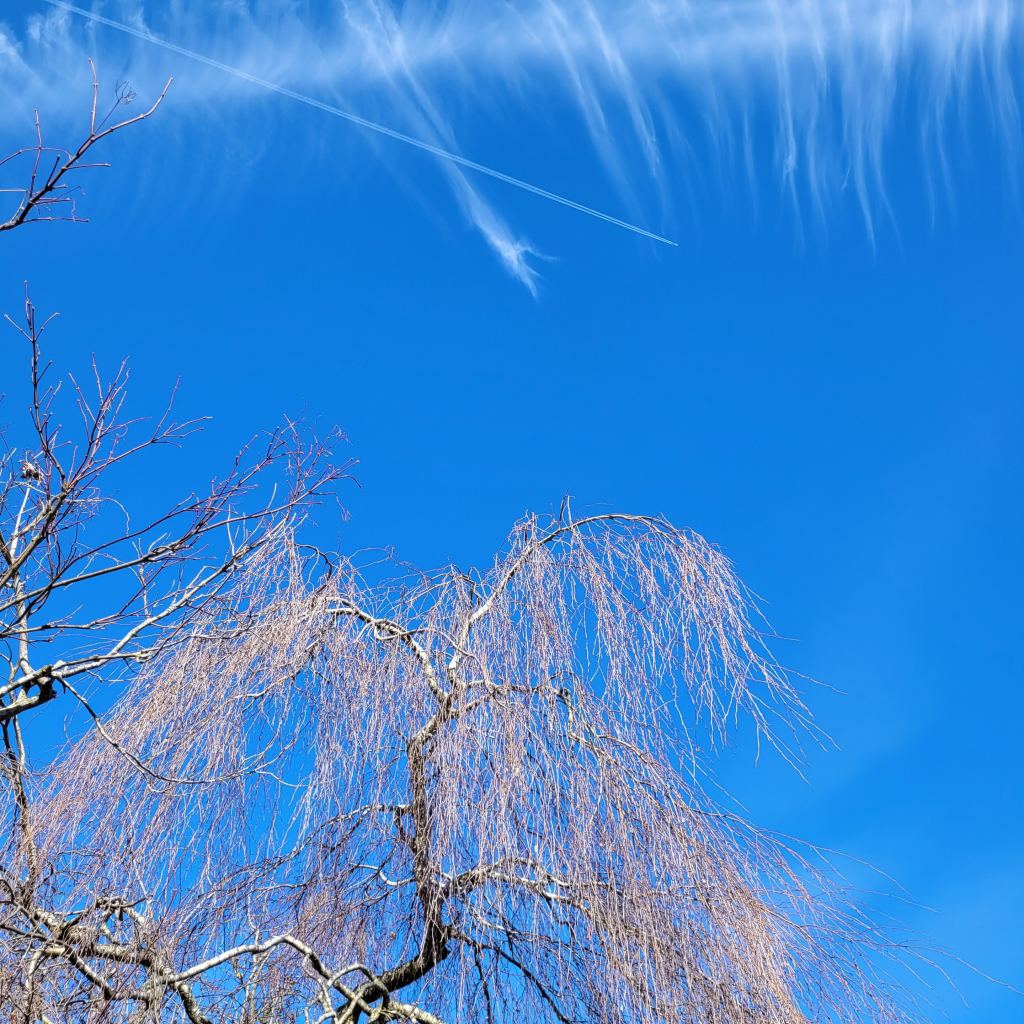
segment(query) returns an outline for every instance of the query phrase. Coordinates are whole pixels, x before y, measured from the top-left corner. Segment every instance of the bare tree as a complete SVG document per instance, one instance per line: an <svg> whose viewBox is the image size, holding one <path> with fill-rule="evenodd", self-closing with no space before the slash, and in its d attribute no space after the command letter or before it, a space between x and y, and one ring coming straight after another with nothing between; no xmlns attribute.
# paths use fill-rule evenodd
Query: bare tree
<svg viewBox="0 0 1024 1024"><path fill-rule="evenodd" d="M190 496L148 519L136 521L106 487L116 475L151 471L156 448L179 445L200 423L171 423L168 410L152 427L122 418L128 377L124 365L108 385L96 373L92 396L72 379L67 403L60 383L48 388L39 342L46 325L37 325L34 307L26 296L24 327L18 327L29 357L28 421L24 432L4 430L0 468L0 656L7 665L0 693L7 856L0 870L0 943L0 993L12 999L8 938L27 926L29 936L55 920L40 897L65 853L51 860L40 842L46 796L57 796L55 774L34 775L22 729L23 718L59 699L72 701L89 716L100 739L150 781L159 777L111 734L90 702L89 690L101 694L201 637L221 643L219 604L233 609L232 631L244 630L235 593L241 587L257 598L264 579L263 548L276 550L308 512L350 468L329 463L337 431L320 440L292 423L242 450L223 479L214 479L207 494ZM34 976L51 959L45 941L35 964L24 964L25 1020L37 1020ZM58 415L71 411L81 420L79 437L70 438ZM266 484L267 498L257 502L259 483ZM32 786L44 780L35 800Z"/></svg>
<svg viewBox="0 0 1024 1024"><path fill-rule="evenodd" d="M709 798L701 779L740 714L791 757L812 725L799 694L767 648L754 601L719 550L661 518L617 515L524 517L488 568L464 572L451 565L433 573L359 565L299 542L307 512L347 471L330 465L330 445L289 426L240 456L225 479L137 527L109 488L124 464L146 462L196 429L161 419L143 434L122 419L126 373L89 396L71 381L83 433L73 444L57 416L65 391L47 387L34 308L26 301L29 413L23 436L9 430L0 472L0 632L7 668L0 709L5 750L0 869L0 1002L16 1021L55 1024L88 1021L294 1022L420 1021L686 1022L690 1024L796 1024L812 1020L902 1022L920 1018L891 972L905 953L824 862L756 829ZM33 762L21 726L32 711L53 729L61 708L71 739L56 753ZM256 501L261 479L281 480L268 499Z"/></svg>
<svg viewBox="0 0 1024 1024"><path fill-rule="evenodd" d="M160 105L170 85L171 79L150 109L139 115L109 124L119 109L132 103L137 97L127 83L116 85L114 102L107 114L97 123L99 85L94 63L90 60L93 76L93 94L88 135L74 151L44 145L38 110L35 115L36 142L34 146L19 149L0 161L0 168L27 156L33 161L26 186L0 189L0 193L13 193L21 197L15 211L6 221L0 222L0 232L38 221L70 221L79 223L88 221L76 215L75 199L80 185L69 185L65 179L75 171L110 165L103 163L91 163L84 160L92 147L110 135L150 117Z"/></svg>

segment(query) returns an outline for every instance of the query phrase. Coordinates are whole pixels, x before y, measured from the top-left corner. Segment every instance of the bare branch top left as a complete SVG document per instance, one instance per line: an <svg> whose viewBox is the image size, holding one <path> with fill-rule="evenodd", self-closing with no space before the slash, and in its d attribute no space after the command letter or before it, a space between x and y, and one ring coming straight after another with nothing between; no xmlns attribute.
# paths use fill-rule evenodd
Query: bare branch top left
<svg viewBox="0 0 1024 1024"><path fill-rule="evenodd" d="M27 223L43 221L68 221L81 223L88 220L77 215L75 201L82 186L68 182L74 172L90 168L110 166L106 163L86 162L86 157L97 143L113 133L149 118L161 104L171 83L170 78L154 104L142 114L118 120L115 115L138 98L126 82L115 85L113 106L99 120L99 84L95 66L90 58L93 77L93 93L88 134L75 151L44 145L38 110L35 114L36 145L18 149L0 161L0 168L6 165L23 166L23 157L31 161L27 184L20 187L0 189L0 193L13 193L21 196L17 208L7 220L0 223L0 232L13 229Z"/></svg>

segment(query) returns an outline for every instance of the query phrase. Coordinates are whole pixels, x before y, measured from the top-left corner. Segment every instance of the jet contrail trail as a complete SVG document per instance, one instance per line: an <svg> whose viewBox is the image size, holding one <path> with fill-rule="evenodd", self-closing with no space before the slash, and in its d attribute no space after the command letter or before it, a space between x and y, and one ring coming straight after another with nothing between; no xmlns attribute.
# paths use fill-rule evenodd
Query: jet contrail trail
<svg viewBox="0 0 1024 1024"><path fill-rule="evenodd" d="M532 193L651 239L673 246L677 243L629 223L578 203L431 144L258 77L167 41L144 31L59 0L45 0L52 5L149 42L237 77L394 139L403 142L460 165L487 175Z"/></svg>

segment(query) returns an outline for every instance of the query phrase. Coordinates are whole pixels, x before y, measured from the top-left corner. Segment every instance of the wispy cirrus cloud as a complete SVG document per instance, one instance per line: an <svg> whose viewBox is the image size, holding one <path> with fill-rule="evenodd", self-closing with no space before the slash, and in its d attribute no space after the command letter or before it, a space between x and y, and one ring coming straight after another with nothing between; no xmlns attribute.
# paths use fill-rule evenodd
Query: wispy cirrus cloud
<svg viewBox="0 0 1024 1024"><path fill-rule="evenodd" d="M498 99L528 120L537 101L572 101L629 216L659 231L671 224L674 181L698 141L702 151L759 179L772 175L799 210L809 205L821 218L842 189L855 191L869 235L884 203L887 141L897 115L917 129L925 174L940 179L955 132L947 128L969 109L1016 151L1020 131L1015 85L1024 21L1021 5L1003 0L610 0L450 0L446 3L357 0L301 5L283 0L151 3L109 0L96 10L295 90L319 94L444 148L472 152L473 138L459 138L448 101L481 109ZM0 85L7 96L37 103L68 88L77 55L109 55L137 82L164 70L146 42L110 38L114 34L51 8L0 29ZM448 166L448 177L462 210L516 277L534 291L537 272L529 265L530 250L462 168ZM251 102L253 86L210 81L218 72L207 68L190 76L177 98L206 99L212 86L236 102ZM771 124L771 167L755 149L755 133ZM7 103L8 119L19 105Z"/></svg>

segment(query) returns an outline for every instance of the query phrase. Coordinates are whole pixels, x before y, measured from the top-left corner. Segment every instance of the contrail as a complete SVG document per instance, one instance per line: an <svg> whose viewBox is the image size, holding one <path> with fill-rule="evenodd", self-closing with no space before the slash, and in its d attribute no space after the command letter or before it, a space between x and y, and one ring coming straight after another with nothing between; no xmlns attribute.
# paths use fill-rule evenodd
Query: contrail
<svg viewBox="0 0 1024 1024"><path fill-rule="evenodd" d="M677 243L629 223L578 203L431 144L258 77L167 41L144 31L59 0L45 0L50 4L159 46L237 77L394 139L408 144L464 167L474 170L563 205L654 240L673 246Z"/></svg>

